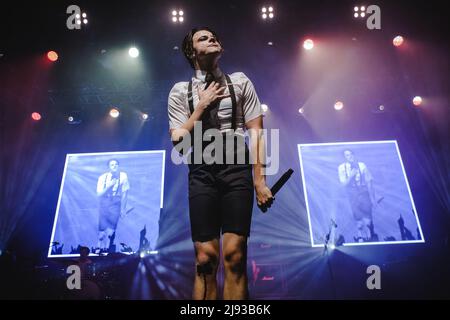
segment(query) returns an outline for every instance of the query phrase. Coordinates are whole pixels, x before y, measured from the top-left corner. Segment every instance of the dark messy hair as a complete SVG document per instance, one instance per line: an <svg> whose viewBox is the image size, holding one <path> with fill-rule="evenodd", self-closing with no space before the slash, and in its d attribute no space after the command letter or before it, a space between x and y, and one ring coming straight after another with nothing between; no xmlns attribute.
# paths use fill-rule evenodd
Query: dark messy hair
<svg viewBox="0 0 450 320"><path fill-rule="evenodd" d="M354 151L351 149L344 149L342 153L345 155L345 153L346 151L351 152L354 156Z"/></svg>
<svg viewBox="0 0 450 320"><path fill-rule="evenodd" d="M189 31L184 38L183 42L182 43L182 50L186 58L193 69L195 68L193 60L194 49L193 46L193 37L196 32L204 30L211 32L214 36L222 48L223 50L223 46L220 40L217 35L214 31L207 27L202 27L200 28L194 28Z"/></svg>
<svg viewBox="0 0 450 320"><path fill-rule="evenodd" d="M111 161L116 161L119 166L120 164L120 163L116 158L112 158L108 160L107 163L107 167L109 167Z"/></svg>

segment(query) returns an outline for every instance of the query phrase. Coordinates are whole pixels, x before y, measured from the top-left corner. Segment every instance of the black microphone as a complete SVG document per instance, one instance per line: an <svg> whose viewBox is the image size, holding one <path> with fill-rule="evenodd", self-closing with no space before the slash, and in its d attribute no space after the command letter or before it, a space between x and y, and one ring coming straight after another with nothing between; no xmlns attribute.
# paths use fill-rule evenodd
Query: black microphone
<svg viewBox="0 0 450 320"><path fill-rule="evenodd" d="M289 169L283 174L271 188L272 196L274 196L283 186L289 179L293 173L294 172L293 169ZM258 206L262 212L266 212L268 208L267 207L266 205L258 205Z"/></svg>

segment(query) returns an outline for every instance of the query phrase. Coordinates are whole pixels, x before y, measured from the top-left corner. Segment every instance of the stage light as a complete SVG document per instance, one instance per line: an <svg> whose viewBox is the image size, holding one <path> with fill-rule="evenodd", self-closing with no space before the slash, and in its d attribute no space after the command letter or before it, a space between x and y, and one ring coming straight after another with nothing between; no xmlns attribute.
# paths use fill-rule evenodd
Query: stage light
<svg viewBox="0 0 450 320"><path fill-rule="evenodd" d="M422 97L418 96L415 96L413 99L413 103L415 106L419 106L421 105L423 101Z"/></svg>
<svg viewBox="0 0 450 320"><path fill-rule="evenodd" d="M120 114L120 111L118 109L114 108L112 108L109 113L109 115L113 118L118 118Z"/></svg>
<svg viewBox="0 0 450 320"><path fill-rule="evenodd" d="M336 249L335 248L335 246L333 243L329 245L329 249L332 250Z"/></svg>
<svg viewBox="0 0 450 320"><path fill-rule="evenodd" d="M139 55L139 50L135 47L131 47L133 48L130 48L128 52L130 56L130 57L135 58L137 58Z"/></svg>
<svg viewBox="0 0 450 320"><path fill-rule="evenodd" d="M180 22L180 23L184 22L184 11L182 10L173 10L172 13L172 21L175 23Z"/></svg>
<svg viewBox="0 0 450 320"><path fill-rule="evenodd" d="M308 39L304 41L303 45L304 49L309 50L313 49L314 45L314 44L313 40L309 39Z"/></svg>
<svg viewBox="0 0 450 320"><path fill-rule="evenodd" d="M301 114L305 113L304 112L304 108L302 107L298 109L298 112Z"/></svg>
<svg viewBox="0 0 450 320"><path fill-rule="evenodd" d="M66 119L68 124L72 125L76 125L81 123L80 111L71 111L67 116L67 118Z"/></svg>
<svg viewBox="0 0 450 320"><path fill-rule="evenodd" d="M267 104L261 104L261 107L264 113L266 113L268 110L269 109Z"/></svg>
<svg viewBox="0 0 450 320"><path fill-rule="evenodd" d="M335 101L334 108L334 109L338 111L343 109L344 105L343 102L339 101L337 101L336 103Z"/></svg>
<svg viewBox="0 0 450 320"><path fill-rule="evenodd" d="M271 41L270 40L267 44L270 46L273 46L273 42Z"/></svg>
<svg viewBox="0 0 450 320"><path fill-rule="evenodd" d="M84 24L87 24L88 22L87 18L86 20L85 18L83 21Z"/></svg>
<svg viewBox="0 0 450 320"><path fill-rule="evenodd" d="M378 111L384 111L385 109L384 105L380 105L378 109L380 110Z"/></svg>
<svg viewBox="0 0 450 320"><path fill-rule="evenodd" d="M87 14L86 13L82 13L82 17L85 18L87 17Z"/></svg>
<svg viewBox="0 0 450 320"><path fill-rule="evenodd" d="M393 40L393 45L397 47L401 46L404 42L404 38L401 36L396 36Z"/></svg>
<svg viewBox="0 0 450 320"><path fill-rule="evenodd" d="M361 6L361 7L356 6L353 8L354 14L354 18L360 18L358 17L364 18L366 14L365 11L366 10L365 6Z"/></svg>
<svg viewBox="0 0 450 320"><path fill-rule="evenodd" d="M141 259L145 258L146 255L144 251L143 251L141 252L140 253L140 257Z"/></svg>
<svg viewBox="0 0 450 320"><path fill-rule="evenodd" d="M41 114L37 112L33 112L31 115L31 118L36 121L38 121L42 119L42 118Z"/></svg>
<svg viewBox="0 0 450 320"><path fill-rule="evenodd" d="M270 18L271 20L274 16L274 9L271 5L270 7L262 7L261 10L261 17L264 19Z"/></svg>
<svg viewBox="0 0 450 320"><path fill-rule="evenodd" d="M49 61L54 62L58 60L58 54L54 51L49 51L47 54L47 59L48 57Z"/></svg>
<svg viewBox="0 0 450 320"><path fill-rule="evenodd" d="M143 121L147 121L149 119L149 115L147 113L143 113L141 114L141 118Z"/></svg>

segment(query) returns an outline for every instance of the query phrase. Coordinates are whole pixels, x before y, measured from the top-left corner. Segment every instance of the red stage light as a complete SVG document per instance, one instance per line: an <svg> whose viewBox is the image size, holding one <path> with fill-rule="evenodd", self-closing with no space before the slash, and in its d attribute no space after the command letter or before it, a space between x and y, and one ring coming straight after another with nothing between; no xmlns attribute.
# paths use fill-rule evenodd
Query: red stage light
<svg viewBox="0 0 450 320"><path fill-rule="evenodd" d="M41 113L35 112L33 112L31 115L32 119L36 121L42 120L40 119L42 118L40 114Z"/></svg>
<svg viewBox="0 0 450 320"><path fill-rule="evenodd" d="M52 62L53 62L57 61L58 57L58 54L54 51L49 51L47 54L47 58Z"/></svg>

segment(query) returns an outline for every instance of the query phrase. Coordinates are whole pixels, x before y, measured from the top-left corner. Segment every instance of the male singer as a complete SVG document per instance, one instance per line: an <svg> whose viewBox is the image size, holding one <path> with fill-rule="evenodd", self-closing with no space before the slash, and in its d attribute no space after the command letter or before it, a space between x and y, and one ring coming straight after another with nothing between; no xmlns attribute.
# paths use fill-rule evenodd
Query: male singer
<svg viewBox="0 0 450 320"><path fill-rule="evenodd" d="M101 250L106 251L110 244L109 241L113 236L116 230L119 218L124 215L126 211L127 197L130 187L127 174L124 172L119 170L119 161L116 159L110 159L107 163L110 171L103 174L99 177L97 184L97 195L99 198L99 216L98 243L97 247Z"/></svg>
<svg viewBox="0 0 450 320"><path fill-rule="evenodd" d="M373 185L373 178L366 165L362 162L357 161L352 150L344 150L343 154L346 160L347 161L339 165L338 170L340 182L345 188L351 205L353 216L356 222L358 233L357 237L355 239L357 242L372 241L375 236L372 215L372 211L373 207L376 203Z"/></svg>
<svg viewBox="0 0 450 320"><path fill-rule="evenodd" d="M211 129L225 136L231 136L238 141L243 141L244 131L249 129L251 140L251 153L254 157L252 177L252 165L248 159L249 151L245 143L243 148L236 147L231 161L209 163L203 156L200 162L192 156L189 166L189 209L192 239L194 243L196 258L196 273L193 291L193 299L217 299L216 273L219 262L219 243L222 234L222 251L225 274L223 299L248 299L247 274L247 239L250 233L250 229L254 195L255 189L258 204L271 205L273 199L270 189L267 187L263 170L265 159L262 116L263 112L253 85L244 73L238 72L226 76L219 67L218 62L223 52L223 47L215 32L207 28L192 29L185 37L182 46L184 55L195 72L190 81L176 83L170 92L168 100L168 110L171 139L175 145L194 135L194 127L198 130L198 124L202 125L202 134ZM194 140L193 150L205 151L205 141ZM235 161L241 155L245 156L246 161L242 163ZM218 142L216 152L221 150L222 146Z"/></svg>

